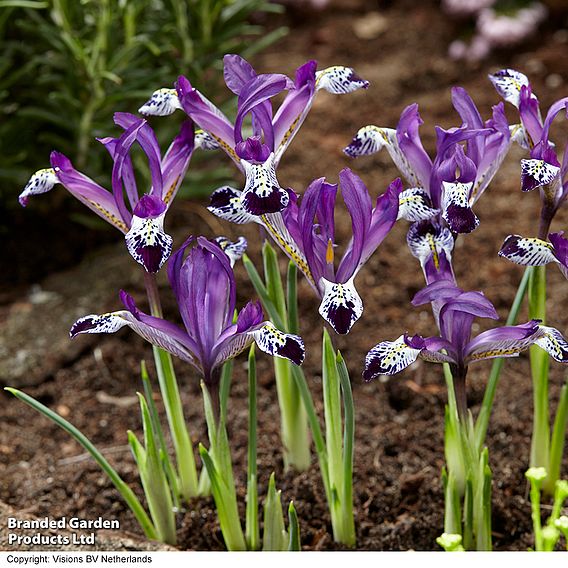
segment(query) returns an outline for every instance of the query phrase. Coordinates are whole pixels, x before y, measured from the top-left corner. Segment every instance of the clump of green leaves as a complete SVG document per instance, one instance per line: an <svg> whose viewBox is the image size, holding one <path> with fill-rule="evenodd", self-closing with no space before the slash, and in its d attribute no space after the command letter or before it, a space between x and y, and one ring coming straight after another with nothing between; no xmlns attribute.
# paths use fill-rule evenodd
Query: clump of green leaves
<svg viewBox="0 0 568 568"><path fill-rule="evenodd" d="M267 46L286 31L283 27L266 34L263 25L251 24L251 17L281 9L265 0L0 0L0 178L4 201L12 200L33 172L46 165L51 150L56 149L69 156L79 169L83 169L88 157L89 175L100 180L105 151L93 138L112 134L112 115L116 110L134 112L157 84L171 85L180 73L189 76L197 86L212 90L220 74L207 72L219 65L224 53L238 53L249 56ZM160 128L171 129L177 125L164 123ZM171 132L161 131L166 138Z"/></svg>

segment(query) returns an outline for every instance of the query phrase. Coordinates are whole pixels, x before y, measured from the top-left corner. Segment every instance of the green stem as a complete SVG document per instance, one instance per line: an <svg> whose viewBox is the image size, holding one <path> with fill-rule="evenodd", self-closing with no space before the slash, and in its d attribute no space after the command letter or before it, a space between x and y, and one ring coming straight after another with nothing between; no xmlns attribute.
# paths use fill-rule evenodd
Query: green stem
<svg viewBox="0 0 568 568"><path fill-rule="evenodd" d="M497 387L499 382L500 376L504 363L504 359L499 358L494 360L491 370L480 411L475 424L475 439L478 452L481 452L484 445ZM507 327L516 324L521 306L527 290L531 271L531 267L527 267L518 288L506 322Z"/></svg>
<svg viewBox="0 0 568 568"><path fill-rule="evenodd" d="M555 491L556 483L560 476L560 472L565 443L565 436L568 423L568 382L562 387L554 423L551 440L548 474L543 487L544 491L551 496Z"/></svg>
<svg viewBox="0 0 568 568"><path fill-rule="evenodd" d="M259 550L260 546L260 538L258 516L258 497L257 474L257 395L256 372L256 364L254 344L250 348L248 363L249 410L248 423L248 461L247 484L246 517L246 525L245 534L248 550Z"/></svg>
<svg viewBox="0 0 568 568"><path fill-rule="evenodd" d="M547 353L538 346L531 346L530 351L531 372L533 385L533 430L531 444L531 452L530 463L531 467L544 467L548 472L550 451L550 434L549 411L548 386L549 358ZM546 266L540 266L532 268L529 284L528 296L529 302L529 318L534 319L540 319L544 325L546 321Z"/></svg>
<svg viewBox="0 0 568 568"><path fill-rule="evenodd" d="M181 399L171 356L169 353L153 345L153 350L160 389L175 450L178 471L180 496L186 501L198 494L198 485L197 472L192 443L186 425ZM145 273L145 282L151 313L154 317L162 317L162 312L155 275L153 274Z"/></svg>

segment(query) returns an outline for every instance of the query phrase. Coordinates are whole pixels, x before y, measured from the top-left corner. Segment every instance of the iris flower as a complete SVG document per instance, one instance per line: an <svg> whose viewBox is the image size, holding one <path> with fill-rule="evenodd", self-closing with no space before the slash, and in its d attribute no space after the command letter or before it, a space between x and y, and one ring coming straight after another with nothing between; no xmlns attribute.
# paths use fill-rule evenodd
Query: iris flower
<svg viewBox="0 0 568 568"><path fill-rule="evenodd" d="M58 152L52 152L50 157L51 167L40 170L33 175L18 198L21 205L26 206L31 196L48 192L57 184L61 184L76 198L109 223L124 233L127 247L132 257L149 272L157 272L169 257L172 249L172 238L164 232L164 218L186 172L194 149L194 134L192 121L185 121L164 156L162 157L156 136L146 121L128 113L116 113L114 119L116 124L125 130L119 138L106 138L98 140L106 147L114 162L112 173L112 191L108 191L93 180L74 168L69 158ZM135 141L139 144L147 158L152 182L151 190L141 195L136 183L130 152Z"/></svg>
<svg viewBox="0 0 568 568"><path fill-rule="evenodd" d="M521 73L510 69L506 69L489 76L497 90L505 100L511 103L518 109L524 132L525 147L530 150L530 158L521 160L521 190L530 191L540 187L543 206L541 216L541 227L546 229L559 208L568 196L568 143L564 149L560 160L554 142L550 140L550 126L559 113L568 111L568 97L563 98L552 104L543 121L539 101L532 91L528 78ZM546 238L547 230L542 230L540 236Z"/></svg>
<svg viewBox="0 0 568 568"><path fill-rule="evenodd" d="M148 315L138 309L132 297L122 290L120 296L125 309L100 315L93 314L82 317L70 329L70 337L83 333L114 333L126 325L150 343L167 351L193 366L203 377L207 386L215 391L218 386L221 366L228 360L236 356L255 341L259 349L271 355L288 359L299 366L304 360L304 345L301 337L280 332L271 322L265 320L260 302L249 302L238 314L235 322L236 284L229 258L218 243L209 241L203 237L190 237L177 252L173 254L168 264L168 278L177 302L183 325L182 327L161 318Z"/></svg>
<svg viewBox="0 0 568 568"><path fill-rule="evenodd" d="M226 55L224 59L224 75L227 86L237 97L237 112L234 124L183 76L178 79L175 89L161 89L155 92L147 103L140 108L140 113L162 115L170 114L178 108L183 109L194 122L201 127L212 144L216 144L227 153L246 177L245 186L240 198L247 213L257 215L279 212L287 206L289 199L288 191L281 187L276 177L276 169L284 153L308 114L318 91L322 89L334 94L350 93L360 88L368 88L368 82L362 79L350 68L335 66L317 72L317 62L311 60L297 69L294 82L283 74L257 74L250 64L239 55ZM284 91L288 91L279 108L274 113L271 99ZM243 133L245 120L250 117L252 122L252 136Z"/></svg>
<svg viewBox="0 0 568 568"><path fill-rule="evenodd" d="M210 210L223 219L238 223L255 222L263 226L288 257L298 266L321 301L318 313L340 334L346 334L363 313L362 301L354 285L354 280L360 269L384 239L396 221L399 207L399 195L402 190L401 180L396 179L378 199L374 208L367 188L360 178L346 167L338 176L341 192L352 222L352 236L337 267L335 263L336 250L334 216L338 186L326 182L324 178L317 179L310 184L300 201L293 191L289 191L289 205L283 212L258 216L251 215L245 211L240 198L240 192L230 187L220 188L212 196Z"/></svg>
<svg viewBox="0 0 568 568"><path fill-rule="evenodd" d="M455 234L472 232L480 223L472 208L488 186L507 153L513 139L517 139L520 127L509 127L505 117L502 103L494 107L492 118L484 122L475 104L464 89L456 87L452 91L452 101L463 122L461 127L447 130L437 127L436 155L432 160L425 150L418 131L422 122L416 103L404 109L396 129L379 127L371 125L361 128L344 152L352 157L374 154L385 147L394 162L410 187L400 194L399 217L412 222L407 238L411 253L420 260L428 283L438 279L454 279L451 267L451 256Z"/></svg>
<svg viewBox="0 0 568 568"><path fill-rule="evenodd" d="M498 315L490 301L480 292L464 292L449 281L438 281L427 286L414 297L412 303L416 306L432 302L440 302L442 306L437 317L441 336L427 337L402 335L394 341L384 341L372 348L367 355L363 377L369 381L381 375L393 375L403 370L419 358L427 361L439 363L449 363L452 368L456 387L456 393L462 392L462 413L465 409L465 381L468 365L481 360L503 357L514 357L534 344L548 352L552 358L561 363L568 363L568 343L557 329L541 325L537 319L520 325L499 327L483 332L472 339L471 335L473 322L475 317L498 319Z"/></svg>

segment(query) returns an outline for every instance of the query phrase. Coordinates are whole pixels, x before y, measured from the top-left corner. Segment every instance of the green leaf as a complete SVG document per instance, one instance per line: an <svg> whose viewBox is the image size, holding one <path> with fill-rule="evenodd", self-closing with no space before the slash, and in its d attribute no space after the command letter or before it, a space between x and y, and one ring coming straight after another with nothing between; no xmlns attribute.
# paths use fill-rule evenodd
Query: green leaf
<svg viewBox="0 0 568 568"><path fill-rule="evenodd" d="M299 526L298 518L296 512L293 502L290 502L288 510L289 526L289 538L288 551L301 551L300 531Z"/></svg>
<svg viewBox="0 0 568 568"><path fill-rule="evenodd" d="M264 504L264 521L263 544L263 551L285 551L288 547L288 535L285 529L281 501L281 491L277 491L275 485L275 474L271 473L267 494Z"/></svg>
<svg viewBox="0 0 568 568"><path fill-rule="evenodd" d="M157 539L158 537L156 530L150 519L144 509L135 495L109 463L85 435L66 420L30 396L19 390L7 387L4 390L8 391L17 398L45 416L72 436L95 460L101 468L108 476L123 498L132 511L145 534L149 539Z"/></svg>

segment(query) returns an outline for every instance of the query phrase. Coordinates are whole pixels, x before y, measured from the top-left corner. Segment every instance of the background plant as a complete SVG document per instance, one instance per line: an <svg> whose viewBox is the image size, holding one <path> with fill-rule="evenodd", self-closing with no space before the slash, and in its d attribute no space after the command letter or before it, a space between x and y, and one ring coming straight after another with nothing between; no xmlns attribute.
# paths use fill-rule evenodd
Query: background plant
<svg viewBox="0 0 568 568"><path fill-rule="evenodd" d="M80 169L86 164L87 155L92 176L100 181L105 151L93 138L107 134L112 115L117 110L135 110L156 84L171 84L180 73L188 74L197 85L215 89L220 75L216 73L224 53L230 52L250 55L261 50L286 32L283 27L267 33L262 25L251 23L251 19L262 13L279 11L280 7L263 0L63 0L34 1L2 0L0 4L0 137L0 160L1 200L10 204L29 176L45 162L51 150L55 148L69 156ZM170 137L176 125L171 123L161 125L159 139ZM222 169L211 175L217 180L226 175Z"/></svg>

